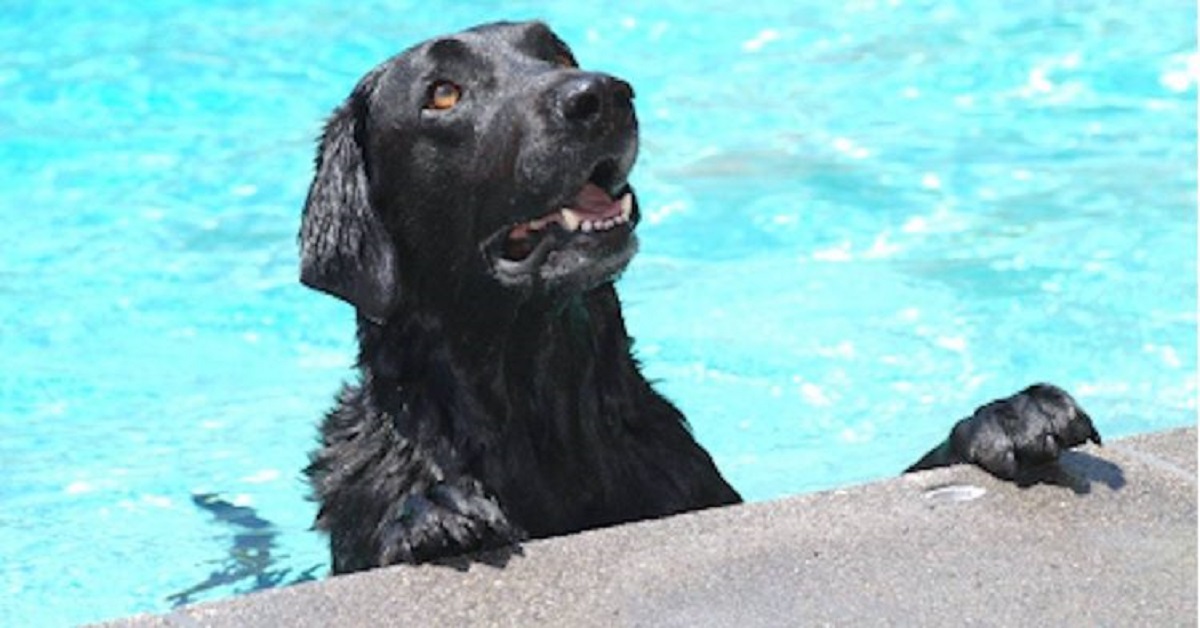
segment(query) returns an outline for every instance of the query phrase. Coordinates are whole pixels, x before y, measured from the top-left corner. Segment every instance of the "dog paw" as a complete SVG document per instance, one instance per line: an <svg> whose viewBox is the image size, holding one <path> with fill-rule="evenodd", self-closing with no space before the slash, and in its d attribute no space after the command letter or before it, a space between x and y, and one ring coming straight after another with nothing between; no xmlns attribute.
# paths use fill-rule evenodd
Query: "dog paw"
<svg viewBox="0 0 1200 628"><path fill-rule="evenodd" d="M1008 398L993 401L981 407L970 417L959 422L951 433L950 443L955 452L965 461L976 464L1001 479L1014 480L1028 471L1057 461L1060 452L1091 441L1101 445L1101 438L1090 418L1066 391L1050 384L1036 384Z"/></svg>
<svg viewBox="0 0 1200 628"><path fill-rule="evenodd" d="M384 524L380 537L379 564L418 563L513 545L523 539L523 533L510 523L494 499L486 495L481 485L473 479L462 478L454 483L438 483L423 492L409 495L398 505L394 518Z"/></svg>

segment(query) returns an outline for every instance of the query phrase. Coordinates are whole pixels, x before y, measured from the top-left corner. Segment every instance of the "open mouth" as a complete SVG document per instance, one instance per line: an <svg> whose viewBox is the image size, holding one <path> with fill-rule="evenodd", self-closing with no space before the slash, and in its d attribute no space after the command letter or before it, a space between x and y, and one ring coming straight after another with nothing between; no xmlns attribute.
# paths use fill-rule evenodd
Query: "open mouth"
<svg viewBox="0 0 1200 628"><path fill-rule="evenodd" d="M532 274L547 262L554 263L556 252L579 248L579 255L588 250L588 257L602 257L607 249L614 253L624 249L636 220L636 208L632 190L625 182L615 180L616 164L610 160L599 164L578 191L561 206L539 217L507 227L489 237L484 247L500 277ZM543 269L542 275L551 269Z"/></svg>
<svg viewBox="0 0 1200 628"><path fill-rule="evenodd" d="M539 218L511 227L503 244L502 259L510 261L519 262L531 256L553 227L566 234L581 233L585 234L607 232L619 226L628 224L632 218L633 206L632 193L627 191L615 199L594 183L585 184L570 204Z"/></svg>

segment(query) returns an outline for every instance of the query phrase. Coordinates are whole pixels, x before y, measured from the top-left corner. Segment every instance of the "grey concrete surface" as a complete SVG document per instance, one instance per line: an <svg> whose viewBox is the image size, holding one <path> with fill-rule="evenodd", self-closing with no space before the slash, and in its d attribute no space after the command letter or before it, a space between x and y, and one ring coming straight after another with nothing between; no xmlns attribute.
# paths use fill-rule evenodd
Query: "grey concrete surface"
<svg viewBox="0 0 1200 628"><path fill-rule="evenodd" d="M711 626L1197 626L1197 485L1196 428L1191 427L1119 440L1103 448L1088 447L1067 454L1054 481L1019 489L965 466L907 475L885 482L626 525L525 544L520 554L453 568L444 566L394 567L189 607L167 615L135 617L112 623L116 626Z"/></svg>

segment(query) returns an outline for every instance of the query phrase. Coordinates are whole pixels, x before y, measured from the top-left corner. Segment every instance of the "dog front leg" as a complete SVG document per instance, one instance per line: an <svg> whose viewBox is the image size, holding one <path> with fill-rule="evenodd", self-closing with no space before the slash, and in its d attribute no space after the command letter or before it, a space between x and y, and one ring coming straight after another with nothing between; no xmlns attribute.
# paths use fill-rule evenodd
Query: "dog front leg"
<svg viewBox="0 0 1200 628"><path fill-rule="evenodd" d="M929 452L905 472L909 472L966 462L973 464L1004 480L1018 480L1028 473L1057 461L1061 452L1091 441L1101 445L1101 438L1090 418L1064 390L1050 384L1036 384L1012 396L991 402L977 409L972 416L959 421L952 430L948 439Z"/></svg>
<svg viewBox="0 0 1200 628"><path fill-rule="evenodd" d="M384 565L399 563L419 563L513 545L524 539L525 534L510 522L494 498L488 495L481 483L467 475L436 483L421 491L410 493L401 499L382 525L379 538L379 564Z"/></svg>

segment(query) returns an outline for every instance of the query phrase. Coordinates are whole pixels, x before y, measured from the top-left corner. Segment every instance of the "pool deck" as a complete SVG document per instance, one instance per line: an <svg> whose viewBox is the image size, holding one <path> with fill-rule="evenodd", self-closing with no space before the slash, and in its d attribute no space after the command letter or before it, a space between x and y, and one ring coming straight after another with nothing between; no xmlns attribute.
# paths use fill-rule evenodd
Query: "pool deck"
<svg viewBox="0 0 1200 628"><path fill-rule="evenodd" d="M121 626L707 626L905 625L920 626L1108 625L1197 626L1197 439L1195 426L1118 440L1102 448L1089 446L1065 455L1057 482L1018 489L966 465L924 472L877 483L630 524L526 544L519 555L458 566L394 567L187 607L166 615L133 617L112 623Z"/></svg>

